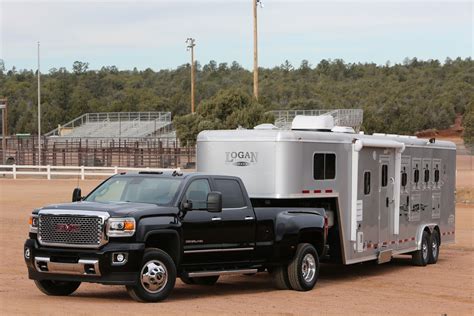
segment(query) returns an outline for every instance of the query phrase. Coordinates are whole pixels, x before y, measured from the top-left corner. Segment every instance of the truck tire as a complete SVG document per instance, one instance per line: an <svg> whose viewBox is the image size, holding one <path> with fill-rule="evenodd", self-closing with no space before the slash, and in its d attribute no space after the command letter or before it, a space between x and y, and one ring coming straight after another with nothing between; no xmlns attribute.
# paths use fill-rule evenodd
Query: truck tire
<svg viewBox="0 0 474 316"><path fill-rule="evenodd" d="M66 296L71 294L77 290L82 282L57 281L51 280L35 280L34 282L40 291L47 295L56 296Z"/></svg>
<svg viewBox="0 0 474 316"><path fill-rule="evenodd" d="M288 275L290 284L292 289L299 291L308 291L312 289L315 285L318 279L319 269L319 258L316 250L311 244L307 243L302 243L298 245L295 256L288 266Z"/></svg>
<svg viewBox="0 0 474 316"><path fill-rule="evenodd" d="M429 253L430 237L429 235L425 230L422 235L421 245L421 249L418 250L412 253L412 264L416 266L426 266L428 262L429 258Z"/></svg>
<svg viewBox="0 0 474 316"><path fill-rule="evenodd" d="M173 259L165 252L156 248L147 248L144 253L142 261L139 271L137 284L132 286L126 286L129 295L135 300L141 302L156 302L164 300L169 296L175 285L177 273Z"/></svg>
<svg viewBox="0 0 474 316"><path fill-rule="evenodd" d="M434 230L431 235L430 238L429 255L428 264L436 264L438 260L439 254L440 237L438 231Z"/></svg>
<svg viewBox="0 0 474 316"><path fill-rule="evenodd" d="M217 281L219 279L219 275L215 276L197 277L192 278L194 284L201 285L214 285Z"/></svg>
<svg viewBox="0 0 474 316"><path fill-rule="evenodd" d="M280 290L286 290L291 289L290 283L289 282L288 275L287 266L280 266L272 268L270 273L275 287L276 288Z"/></svg>

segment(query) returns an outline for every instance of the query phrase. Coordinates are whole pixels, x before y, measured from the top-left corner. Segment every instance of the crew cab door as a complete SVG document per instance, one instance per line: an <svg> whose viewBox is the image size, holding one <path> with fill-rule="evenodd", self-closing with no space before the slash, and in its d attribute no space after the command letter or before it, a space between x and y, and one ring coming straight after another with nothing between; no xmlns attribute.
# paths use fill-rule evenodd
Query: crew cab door
<svg viewBox="0 0 474 316"><path fill-rule="evenodd" d="M241 182L236 179L222 177L213 177L213 185L215 191L221 192L223 206L220 223L223 233L220 237L222 244L222 251L221 255L223 260L227 262L237 262L248 261L252 259L255 247L256 221L255 214L247 195L245 188Z"/></svg>
<svg viewBox="0 0 474 316"><path fill-rule="evenodd" d="M205 210L207 195L211 190L211 183L208 178L196 178L189 183L182 198L182 202L190 201L195 209L202 209L186 211L182 219L183 235L183 248L184 252L183 265L197 265L216 264L249 260L255 236L255 220L252 208L246 205L236 208L229 208L228 206L236 205L239 201L234 191L230 194L230 190L236 190L235 184L217 182L219 187L226 192L222 192L223 208L222 212L210 212ZM219 191L215 186L212 191ZM239 182L234 181L240 186Z"/></svg>

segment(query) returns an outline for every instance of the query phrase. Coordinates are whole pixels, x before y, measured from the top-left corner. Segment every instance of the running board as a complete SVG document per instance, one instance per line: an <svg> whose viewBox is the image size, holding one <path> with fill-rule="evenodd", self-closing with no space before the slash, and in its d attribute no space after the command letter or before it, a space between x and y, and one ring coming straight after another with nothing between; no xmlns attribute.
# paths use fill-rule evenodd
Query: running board
<svg viewBox="0 0 474 316"><path fill-rule="evenodd" d="M187 273L188 277L201 277L212 276L222 275L243 274L250 274L257 273L259 269L240 269L238 270L225 270L207 271L191 272Z"/></svg>

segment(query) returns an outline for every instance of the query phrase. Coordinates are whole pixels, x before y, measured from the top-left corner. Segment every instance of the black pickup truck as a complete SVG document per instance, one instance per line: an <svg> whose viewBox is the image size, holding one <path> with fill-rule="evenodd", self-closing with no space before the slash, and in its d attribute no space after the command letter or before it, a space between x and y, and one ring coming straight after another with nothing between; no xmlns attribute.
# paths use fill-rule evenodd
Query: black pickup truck
<svg viewBox="0 0 474 316"><path fill-rule="evenodd" d="M304 291L311 290L317 282L319 267L319 258L325 254L327 233L327 220L324 209L299 207L293 208L275 206L270 200L253 201L248 196L242 181L238 177L208 175L197 173L184 174L176 171L170 173L148 172L115 175L106 180L85 197L81 196L80 188L76 188L73 193L73 203L51 205L35 210L30 219L30 232L24 246L24 257L30 278L43 293L50 295L70 295L84 282L125 285L131 297L138 301L153 302L165 299L172 292L177 276L186 284L210 285L215 284L220 275L237 274L252 274L265 271L270 272L277 288Z"/></svg>

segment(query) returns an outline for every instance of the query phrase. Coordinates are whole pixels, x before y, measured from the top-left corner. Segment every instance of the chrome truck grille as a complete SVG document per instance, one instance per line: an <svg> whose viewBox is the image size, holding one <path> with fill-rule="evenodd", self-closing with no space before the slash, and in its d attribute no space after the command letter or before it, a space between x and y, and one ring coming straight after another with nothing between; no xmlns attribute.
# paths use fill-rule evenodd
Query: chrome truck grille
<svg viewBox="0 0 474 316"><path fill-rule="evenodd" d="M38 240L41 245L50 246L85 248L97 248L105 244L107 241L105 237L105 222L108 217L108 213L85 211L81 212L73 211L46 210L39 212Z"/></svg>

